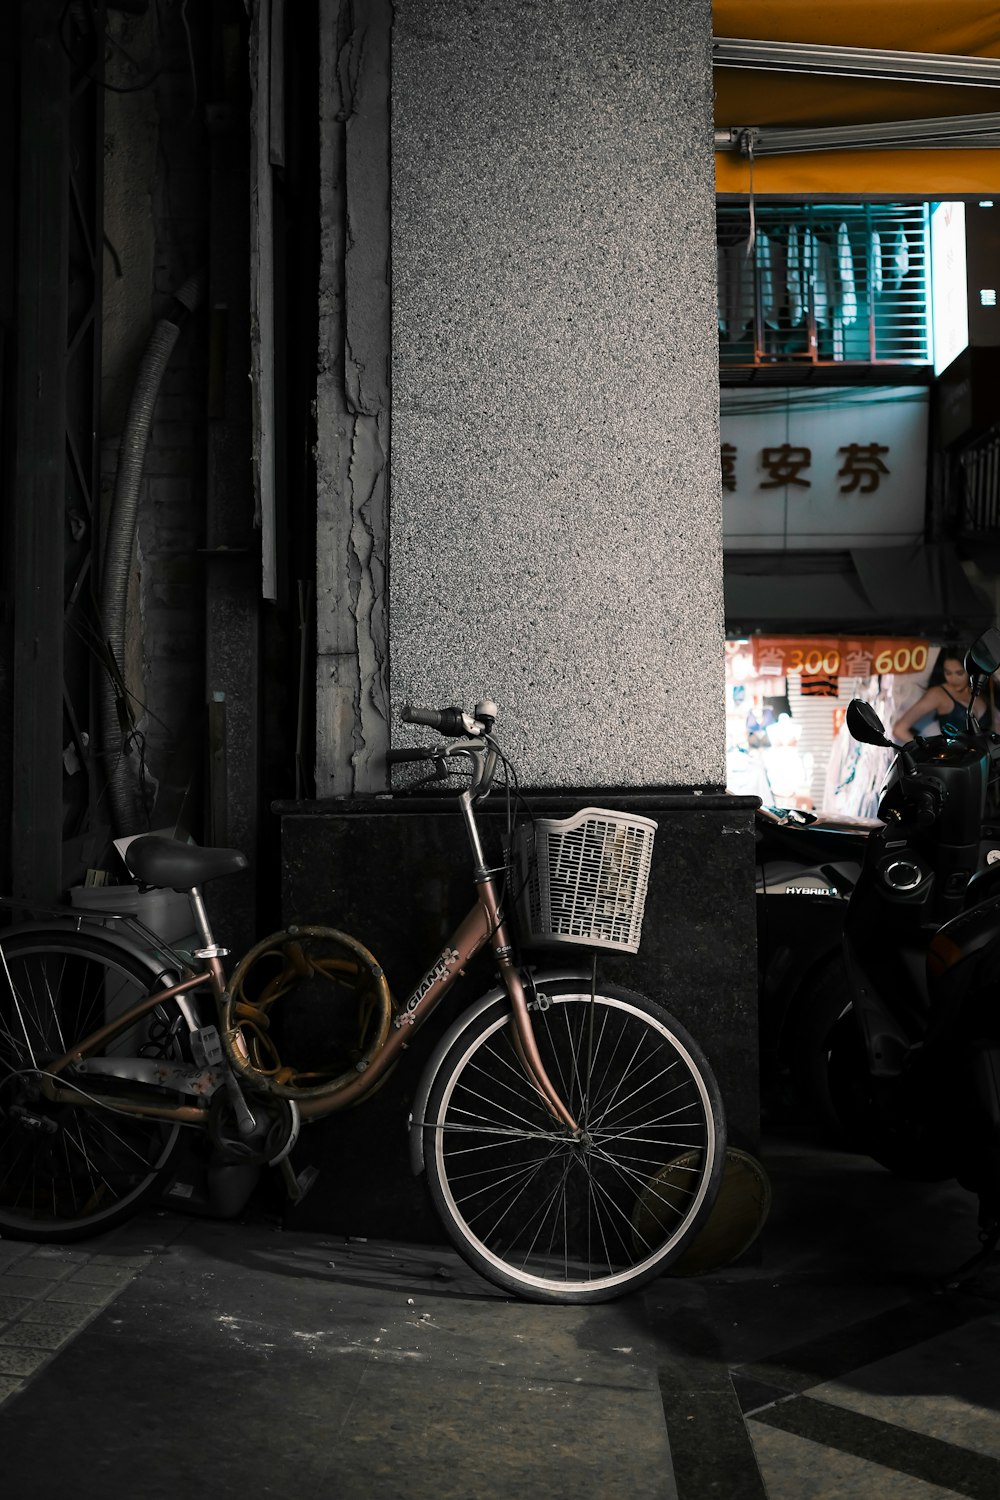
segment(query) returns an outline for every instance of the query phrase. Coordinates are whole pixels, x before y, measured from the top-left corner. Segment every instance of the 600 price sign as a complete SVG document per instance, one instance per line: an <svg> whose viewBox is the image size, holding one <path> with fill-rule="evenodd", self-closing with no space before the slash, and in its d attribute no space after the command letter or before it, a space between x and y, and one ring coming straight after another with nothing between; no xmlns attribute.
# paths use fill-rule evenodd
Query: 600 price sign
<svg viewBox="0 0 1000 1500"><path fill-rule="evenodd" d="M780 677L793 673L809 676L840 677L865 677L890 674L903 675L922 673L928 666L930 647L926 640L906 638L758 637L752 641L754 667L760 677Z"/></svg>

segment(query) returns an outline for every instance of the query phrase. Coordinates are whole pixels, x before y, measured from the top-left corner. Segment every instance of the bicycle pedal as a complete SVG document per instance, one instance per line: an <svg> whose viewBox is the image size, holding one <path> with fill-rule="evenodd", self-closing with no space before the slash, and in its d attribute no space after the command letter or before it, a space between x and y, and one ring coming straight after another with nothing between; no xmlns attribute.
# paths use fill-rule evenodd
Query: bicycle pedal
<svg viewBox="0 0 1000 1500"><path fill-rule="evenodd" d="M278 1165L283 1178L289 1199L296 1204L302 1201L311 1189L318 1177L318 1168L309 1165L296 1175L287 1156L282 1159Z"/></svg>

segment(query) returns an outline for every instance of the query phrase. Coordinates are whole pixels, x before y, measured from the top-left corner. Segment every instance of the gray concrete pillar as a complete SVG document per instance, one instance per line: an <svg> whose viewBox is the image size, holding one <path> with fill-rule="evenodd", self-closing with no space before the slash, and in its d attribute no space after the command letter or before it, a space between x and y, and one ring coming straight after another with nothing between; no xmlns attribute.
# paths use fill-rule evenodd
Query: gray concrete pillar
<svg viewBox="0 0 1000 1500"><path fill-rule="evenodd" d="M724 779L722 544L719 463L710 0L548 0L544 6L506 0L396 0L391 51L392 394L389 647L392 702L469 703L486 693L501 704L498 731L528 783L538 786L720 786Z"/></svg>

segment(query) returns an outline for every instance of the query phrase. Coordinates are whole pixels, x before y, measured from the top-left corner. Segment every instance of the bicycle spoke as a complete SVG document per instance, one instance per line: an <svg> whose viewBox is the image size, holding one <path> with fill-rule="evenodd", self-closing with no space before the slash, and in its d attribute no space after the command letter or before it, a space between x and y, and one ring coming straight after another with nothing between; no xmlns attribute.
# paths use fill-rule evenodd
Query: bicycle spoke
<svg viewBox="0 0 1000 1500"><path fill-rule="evenodd" d="M553 1155L551 1151L546 1158L523 1169L518 1182L512 1182L511 1190L506 1194L506 1203L502 1203L503 1211L492 1223L486 1232L485 1237L488 1242L496 1235L500 1225L517 1203L522 1201L529 1187L538 1177ZM494 1182L491 1192L496 1193L503 1185L503 1179ZM478 1217L488 1211L485 1204ZM542 1213L546 1209L543 1203Z"/></svg>
<svg viewBox="0 0 1000 1500"><path fill-rule="evenodd" d="M94 1029L112 1023L147 993L146 969L111 943L90 934L47 932L15 934L0 946L0 1236L55 1241L73 1239L118 1221L154 1189L180 1137L176 1124L129 1113L128 1100L110 1097L101 1105L83 1088L77 1104L72 1070L55 1078L48 1066L70 1052ZM165 1007L157 1014L129 1022L108 1042L103 1055L112 1061L109 1074L120 1071L121 1060L146 1055L178 1056L177 1045L169 1033L170 1016ZM46 1095L41 1084L46 1076L55 1079L56 1091Z"/></svg>
<svg viewBox="0 0 1000 1500"><path fill-rule="evenodd" d="M721 1174L724 1125L713 1082L702 1063L693 1063L693 1042L661 1022L650 1002L583 993L553 984L549 1007L531 1014L543 1066L581 1126L572 1134L547 1112L509 1041L509 1018L501 1003L456 1042L428 1108L427 1149L433 1161L432 1188L456 1244L478 1268L502 1285L542 1300L601 1300L645 1279L677 1254L710 1205Z"/></svg>

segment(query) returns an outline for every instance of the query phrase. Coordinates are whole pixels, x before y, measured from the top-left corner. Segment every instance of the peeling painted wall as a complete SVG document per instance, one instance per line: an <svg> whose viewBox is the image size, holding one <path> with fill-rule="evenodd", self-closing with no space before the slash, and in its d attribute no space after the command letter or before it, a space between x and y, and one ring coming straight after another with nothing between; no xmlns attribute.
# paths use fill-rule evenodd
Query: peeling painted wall
<svg viewBox="0 0 1000 1500"><path fill-rule="evenodd" d="M718 398L709 0L545 0L395 0L392 48L392 368L391 667L393 704L471 702L486 692L501 704L500 729L525 781L541 786L721 785L724 779L722 545L718 455Z"/></svg>
<svg viewBox="0 0 1000 1500"><path fill-rule="evenodd" d="M323 0L320 7L321 81L320 192L321 196L320 355L317 379L317 719L316 794L321 797L382 790L384 786L384 754L388 743L387 532L389 421L389 59L391 6L379 0L353 6L348 0Z"/></svg>

